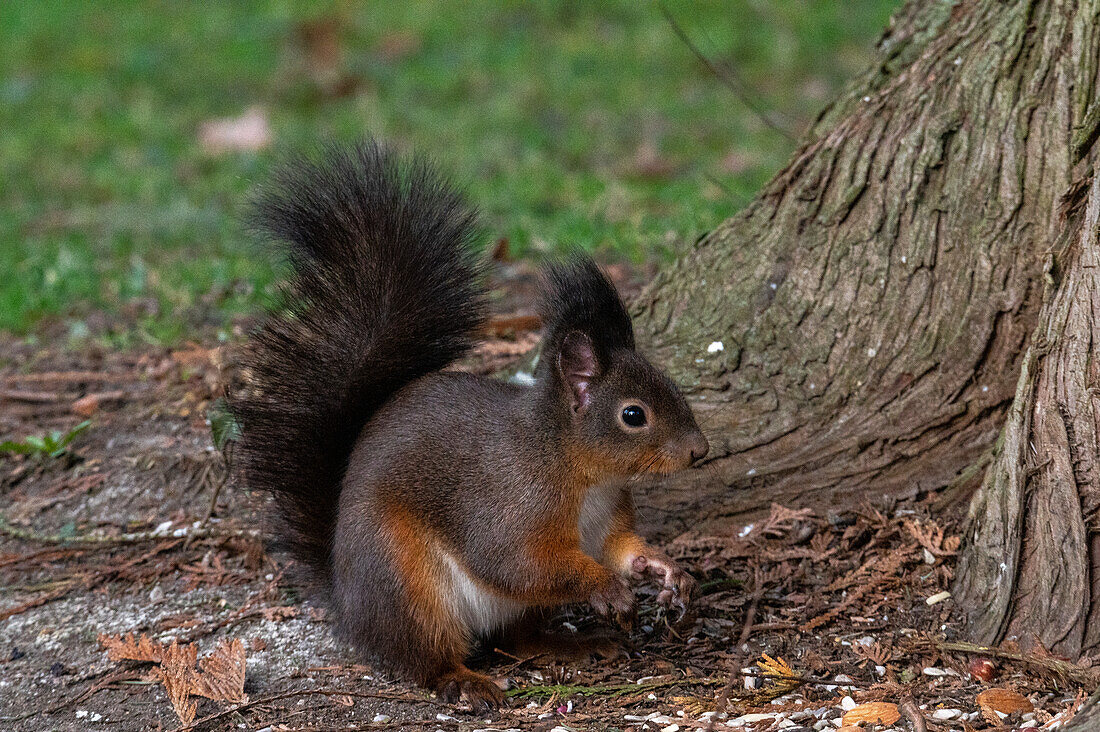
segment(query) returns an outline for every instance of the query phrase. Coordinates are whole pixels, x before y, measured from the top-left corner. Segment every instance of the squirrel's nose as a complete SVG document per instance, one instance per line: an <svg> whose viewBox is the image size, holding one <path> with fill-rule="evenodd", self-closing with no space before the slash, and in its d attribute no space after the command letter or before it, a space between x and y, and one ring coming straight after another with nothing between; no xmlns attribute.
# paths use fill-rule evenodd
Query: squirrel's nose
<svg viewBox="0 0 1100 732"><path fill-rule="evenodd" d="M696 432L689 436L686 445L691 457L691 461L695 462L705 457L709 450L709 443L702 432Z"/></svg>

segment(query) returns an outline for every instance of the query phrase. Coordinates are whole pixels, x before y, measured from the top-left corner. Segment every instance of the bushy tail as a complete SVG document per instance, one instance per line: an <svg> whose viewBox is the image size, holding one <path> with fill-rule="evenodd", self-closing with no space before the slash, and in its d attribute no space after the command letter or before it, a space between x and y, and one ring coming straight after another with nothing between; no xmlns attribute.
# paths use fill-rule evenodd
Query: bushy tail
<svg viewBox="0 0 1100 732"><path fill-rule="evenodd" d="M408 382L447 365L467 352L485 317L478 270L470 248L476 214L422 161L401 161L391 150L369 141L349 150L329 147L318 163L301 158L283 169L256 202L255 224L285 253L293 269L286 301L251 338L241 356L238 383L230 390L229 405L242 431L237 455L247 487L273 493L288 547L324 580L328 580L331 542L341 482L352 447L364 424L387 398Z"/></svg>

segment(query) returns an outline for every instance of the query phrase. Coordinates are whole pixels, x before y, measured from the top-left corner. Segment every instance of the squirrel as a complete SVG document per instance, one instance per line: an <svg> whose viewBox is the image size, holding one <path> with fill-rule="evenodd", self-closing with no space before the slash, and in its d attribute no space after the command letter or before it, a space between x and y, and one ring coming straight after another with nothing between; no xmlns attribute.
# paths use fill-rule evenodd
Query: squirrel
<svg viewBox="0 0 1100 732"><path fill-rule="evenodd" d="M580 254L545 269L538 300L545 333L533 385L524 386L444 369L471 350L487 320L481 268L472 252L476 213L428 164L370 140L350 148L329 146L319 158L300 158L281 170L254 201L255 226L292 266L284 301L243 344L238 377L226 396L241 433L236 456L245 487L272 494L280 537L323 589L339 635L366 656L437 692L444 701L495 709L504 699L493 680L465 666L477 641L504 636L535 638L541 614L567 603L586 602L602 616L630 617L635 601L628 580L655 579L661 586L657 602L684 610L697 590L692 577L635 533L633 503L623 477L687 468L708 453L709 445L677 385L636 351L631 318L613 284L588 257Z"/></svg>

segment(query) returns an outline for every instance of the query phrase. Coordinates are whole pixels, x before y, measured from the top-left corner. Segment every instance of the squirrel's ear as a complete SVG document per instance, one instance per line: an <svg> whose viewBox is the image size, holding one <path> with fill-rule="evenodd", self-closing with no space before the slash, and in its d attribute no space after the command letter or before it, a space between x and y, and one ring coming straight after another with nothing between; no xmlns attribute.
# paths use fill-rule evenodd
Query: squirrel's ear
<svg viewBox="0 0 1100 732"><path fill-rule="evenodd" d="M563 338L558 354L558 367L564 381L569 389L572 400L572 408L575 413L583 412L591 401L590 387L593 381L600 376L600 368L592 341L587 335L580 331L571 331Z"/></svg>

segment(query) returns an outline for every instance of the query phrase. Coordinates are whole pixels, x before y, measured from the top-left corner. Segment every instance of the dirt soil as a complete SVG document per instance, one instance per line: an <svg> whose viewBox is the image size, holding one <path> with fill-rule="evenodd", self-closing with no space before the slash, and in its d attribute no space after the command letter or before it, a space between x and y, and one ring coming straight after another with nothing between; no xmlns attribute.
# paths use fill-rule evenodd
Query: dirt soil
<svg viewBox="0 0 1100 732"><path fill-rule="evenodd" d="M152 348L123 353L11 339L0 340L0 442L70 429L86 418L92 423L60 457L0 455L0 730L14 730L641 729L827 730L862 722L869 729L938 730L1054 728L1065 722L1100 680L1100 664L1072 663L1010 643L992 650L968 645L949 591L959 538L954 517L931 511L935 495L895 504L853 494L850 505L774 507L758 521L706 534L645 525L644 531L690 569L703 589L692 616L678 621L657 610L654 587L639 587L640 619L623 634L623 658L558 665L541 658L513 658L486 648L476 663L508 687L508 707L491 715L445 705L424 691L367 665L332 637L324 611L294 583L289 558L264 549L264 500L236 486L227 468L233 448L215 449L208 414L220 396L233 349L199 332L194 343L179 349ZM530 272L515 265L500 270L493 331L485 346L461 367L487 373L521 362L537 341L530 313ZM552 625L569 632L601 628L584 606L564 609ZM629 287L635 273L615 273Z"/></svg>

